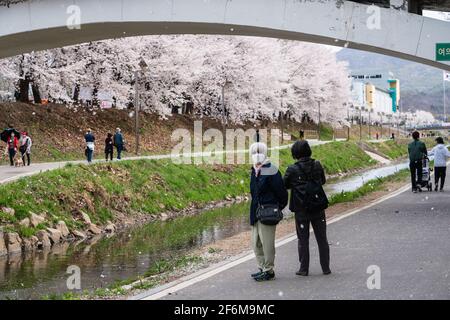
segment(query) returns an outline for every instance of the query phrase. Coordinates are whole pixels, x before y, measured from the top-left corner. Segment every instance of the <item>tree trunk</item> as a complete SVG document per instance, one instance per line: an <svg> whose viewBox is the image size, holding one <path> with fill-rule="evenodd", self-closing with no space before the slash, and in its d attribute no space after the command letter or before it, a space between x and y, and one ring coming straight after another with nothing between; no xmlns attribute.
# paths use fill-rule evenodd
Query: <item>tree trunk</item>
<svg viewBox="0 0 450 320"><path fill-rule="evenodd" d="M32 89L34 100L35 103L40 104L42 103L42 100L40 94L39 88L37 84L33 83L32 85Z"/></svg>
<svg viewBox="0 0 450 320"><path fill-rule="evenodd" d="M20 79L19 82L19 101L22 102L29 103L29 93L28 95L29 90L29 86L30 80L28 79Z"/></svg>
<svg viewBox="0 0 450 320"><path fill-rule="evenodd" d="M73 100L76 102L78 102L79 98L80 89L80 85L78 84L76 84L75 87L73 96Z"/></svg>

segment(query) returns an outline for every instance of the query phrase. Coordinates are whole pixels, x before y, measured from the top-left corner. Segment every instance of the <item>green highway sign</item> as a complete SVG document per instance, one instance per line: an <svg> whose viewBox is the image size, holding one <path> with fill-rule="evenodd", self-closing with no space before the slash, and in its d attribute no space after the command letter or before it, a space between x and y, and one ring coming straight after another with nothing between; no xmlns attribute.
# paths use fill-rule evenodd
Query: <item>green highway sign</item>
<svg viewBox="0 0 450 320"><path fill-rule="evenodd" d="M436 43L436 61L450 61L450 43Z"/></svg>

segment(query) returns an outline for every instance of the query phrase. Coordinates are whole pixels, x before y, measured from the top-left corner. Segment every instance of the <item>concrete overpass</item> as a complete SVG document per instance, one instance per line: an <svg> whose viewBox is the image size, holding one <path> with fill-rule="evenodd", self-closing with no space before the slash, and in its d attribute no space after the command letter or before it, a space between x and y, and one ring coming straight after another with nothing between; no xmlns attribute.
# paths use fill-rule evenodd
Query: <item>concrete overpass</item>
<svg viewBox="0 0 450 320"><path fill-rule="evenodd" d="M375 7L353 1L331 0L133 0L0 0L0 59L19 54L98 40L130 36L160 34L211 34L260 36L296 40L347 47L389 55L445 69L450 71L450 61L440 62L435 60L436 43L450 43L450 23L428 18L402 10L379 7ZM73 22L79 8L80 29L68 29L68 21Z"/></svg>

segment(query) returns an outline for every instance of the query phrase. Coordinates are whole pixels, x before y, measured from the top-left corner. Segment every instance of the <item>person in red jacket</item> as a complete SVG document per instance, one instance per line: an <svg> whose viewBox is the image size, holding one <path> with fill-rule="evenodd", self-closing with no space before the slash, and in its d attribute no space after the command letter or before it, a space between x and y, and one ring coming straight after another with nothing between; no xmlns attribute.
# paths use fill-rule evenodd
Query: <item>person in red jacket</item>
<svg viewBox="0 0 450 320"><path fill-rule="evenodd" d="M11 135L8 139L7 142L7 147L9 155L10 163L11 166L14 166L14 159L18 149L19 140L18 139L13 132Z"/></svg>

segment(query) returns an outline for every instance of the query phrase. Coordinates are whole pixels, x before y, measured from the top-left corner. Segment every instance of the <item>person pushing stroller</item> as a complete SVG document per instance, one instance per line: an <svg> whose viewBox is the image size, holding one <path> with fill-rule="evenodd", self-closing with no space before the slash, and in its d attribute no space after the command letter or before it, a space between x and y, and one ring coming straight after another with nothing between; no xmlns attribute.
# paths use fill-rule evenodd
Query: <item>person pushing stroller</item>
<svg viewBox="0 0 450 320"><path fill-rule="evenodd" d="M417 191L422 192L422 186L423 164L423 158L428 154L425 143L419 140L420 134L417 130L412 133L413 140L408 146L408 152L410 163L411 180L412 186L412 191L417 194Z"/></svg>

